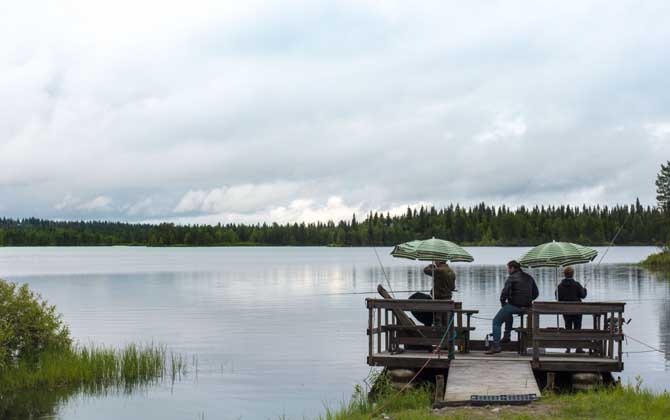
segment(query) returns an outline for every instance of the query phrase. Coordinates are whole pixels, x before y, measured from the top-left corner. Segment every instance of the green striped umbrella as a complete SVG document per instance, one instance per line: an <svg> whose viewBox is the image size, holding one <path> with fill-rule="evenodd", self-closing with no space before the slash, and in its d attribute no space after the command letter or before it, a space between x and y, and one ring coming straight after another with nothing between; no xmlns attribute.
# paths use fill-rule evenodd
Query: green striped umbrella
<svg viewBox="0 0 670 420"><path fill-rule="evenodd" d="M597 250L582 245L565 242L558 242L552 241L533 248L520 258L519 263L523 266L532 268L535 267L552 267L556 268L555 275L556 288L558 285L558 267L591 262L598 254ZM559 323L557 314L557 329Z"/></svg>
<svg viewBox="0 0 670 420"><path fill-rule="evenodd" d="M555 242L555 241L536 246L522 256L519 262L522 266L529 267L556 267L587 263L592 261L598 254L597 250L577 244L564 242Z"/></svg>
<svg viewBox="0 0 670 420"><path fill-rule="evenodd" d="M433 239L411 241L401 244L395 246L391 253L393 257L405 258L414 260L433 261L470 262L472 262L474 259L467 251L458 245L452 242L440 239L432 238Z"/></svg>

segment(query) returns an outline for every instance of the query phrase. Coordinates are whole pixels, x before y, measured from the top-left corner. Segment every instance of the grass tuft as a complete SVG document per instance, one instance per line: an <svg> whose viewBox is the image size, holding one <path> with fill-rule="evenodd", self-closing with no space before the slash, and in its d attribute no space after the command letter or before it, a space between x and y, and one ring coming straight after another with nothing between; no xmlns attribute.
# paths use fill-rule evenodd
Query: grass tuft
<svg viewBox="0 0 670 420"><path fill-rule="evenodd" d="M74 346L70 349L58 352L48 351L44 352L36 363L21 362L13 366L7 367L0 373L0 391L10 392L25 389L36 389L53 390L59 388L78 387L85 391L95 393L111 387L129 391L138 386L149 385L163 378L166 372L167 352L165 347L151 344L143 346L131 344L121 349L117 349L99 346ZM180 374L185 372L185 364L177 366Z"/></svg>

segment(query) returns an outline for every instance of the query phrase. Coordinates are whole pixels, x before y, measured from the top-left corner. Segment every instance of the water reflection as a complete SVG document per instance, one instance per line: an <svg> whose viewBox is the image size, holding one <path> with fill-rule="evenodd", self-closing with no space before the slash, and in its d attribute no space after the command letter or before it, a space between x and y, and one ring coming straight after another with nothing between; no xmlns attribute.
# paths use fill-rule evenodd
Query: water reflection
<svg viewBox="0 0 670 420"><path fill-rule="evenodd" d="M237 419L276 418L283 413L292 418L313 418L323 411L324 402L335 405L350 395L353 385L367 376L365 331L367 316L361 291L375 298L377 284L387 284L386 274L393 290L429 290L433 281L421 271L425 263L394 259L379 249L384 267L383 271L371 249L294 248L218 249L182 249L103 248L97 249L0 249L0 277L28 282L61 310L74 335L82 344L94 343L118 346L131 342L163 344L187 357L197 354L199 365L198 380L175 384L174 390L162 384L133 395L67 395L58 400L52 395L21 397L35 402L35 406L59 407L56 414L63 419L187 419L208 418ZM670 280L632 265L654 250L650 248L613 248L602 265L576 266L576 278L588 287L590 301L626 301L626 317L633 319L626 329L636 338L662 349L664 353L629 353L625 358L624 380L642 374L646 384L660 390L670 386L666 365L670 348ZM491 330L490 320L499 308L499 294L507 274L503 263L524 253L522 249L512 248L471 248L477 264L453 264L457 274L455 298L480 311L479 318L473 320L475 338L482 338ZM537 281L541 300L553 300L556 283L555 269L530 270ZM633 352L647 349L631 341L623 349ZM396 293L400 299L411 293Z"/></svg>

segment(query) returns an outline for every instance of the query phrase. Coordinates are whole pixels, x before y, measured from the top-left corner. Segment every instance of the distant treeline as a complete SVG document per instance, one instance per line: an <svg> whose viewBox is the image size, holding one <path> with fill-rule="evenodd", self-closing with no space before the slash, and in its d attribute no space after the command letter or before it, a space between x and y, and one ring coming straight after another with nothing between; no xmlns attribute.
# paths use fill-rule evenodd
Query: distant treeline
<svg viewBox="0 0 670 420"><path fill-rule="evenodd" d="M591 207L554 206L511 209L505 206L494 207L483 204L472 207L450 206L439 210L432 207L407 210L405 214L396 216L371 212L362 222L355 218L341 222L245 225L241 224L225 224L209 225L141 224L95 221L54 221L31 218L25 219L0 219L0 246L73 246L108 245L188 246L241 245L321 245L344 246L391 245L411 240L434 237L447 239L465 245L498 245L502 246L533 245L552 240L576 242L589 245L603 245L609 243L621 226L626 222L616 241L617 245L649 244L653 245L665 243L670 234L669 215L655 207L643 207L637 202L633 206Z"/></svg>

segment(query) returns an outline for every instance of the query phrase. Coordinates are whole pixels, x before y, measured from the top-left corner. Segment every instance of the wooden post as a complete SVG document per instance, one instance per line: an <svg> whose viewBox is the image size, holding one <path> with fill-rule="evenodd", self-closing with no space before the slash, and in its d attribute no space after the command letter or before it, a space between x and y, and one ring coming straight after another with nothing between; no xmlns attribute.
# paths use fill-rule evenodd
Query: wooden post
<svg viewBox="0 0 670 420"><path fill-rule="evenodd" d="M621 337L623 336L623 319L622 312L618 312L618 332L621 336L618 340L618 359L620 366L622 362L622 341L623 341Z"/></svg>
<svg viewBox="0 0 670 420"><path fill-rule="evenodd" d="M614 323L615 321L614 312L611 312L611 316L608 315L610 321L609 323L609 327L610 337L608 341L608 357L613 359L614 357L614 337L615 329Z"/></svg>
<svg viewBox="0 0 670 420"><path fill-rule="evenodd" d="M457 330L459 331L463 331L463 325L462 312L459 311L462 309L462 302L455 302L455 309L458 310L457 315L456 322ZM458 351L460 352L464 352L464 343L465 343L464 338L459 345L458 346ZM462 338L466 337L464 333L461 338Z"/></svg>
<svg viewBox="0 0 670 420"><path fill-rule="evenodd" d="M372 357L373 355L373 324L373 310L375 310L371 307L370 306L369 311L368 329L369 335L369 344L369 356Z"/></svg>
<svg viewBox="0 0 670 420"><path fill-rule="evenodd" d="M555 388L555 372L547 372L547 383L545 389L546 390L553 391Z"/></svg>
<svg viewBox="0 0 670 420"><path fill-rule="evenodd" d="M389 334L387 329L384 333L385 335L385 350L388 351L389 351ZM385 321L384 325L387 326L389 325L389 311L387 308L385 311Z"/></svg>
<svg viewBox="0 0 670 420"><path fill-rule="evenodd" d="M436 375L435 380L436 380L435 393L435 402L440 402L444 400L445 394L445 380L444 375Z"/></svg>
<svg viewBox="0 0 670 420"><path fill-rule="evenodd" d="M533 365L539 364L539 344L537 338L539 331L539 314L532 311L532 332L533 354Z"/></svg>
<svg viewBox="0 0 670 420"><path fill-rule="evenodd" d="M382 336L381 331L382 319L381 308L377 308L377 352L381 352L382 347L381 344L381 340Z"/></svg>

